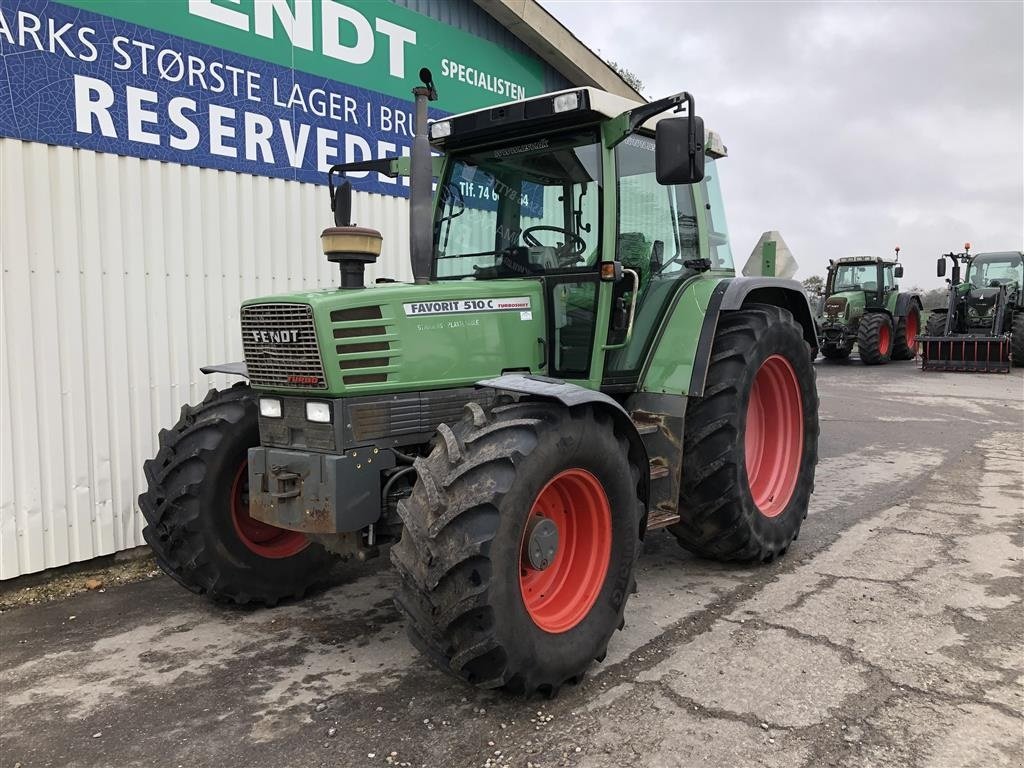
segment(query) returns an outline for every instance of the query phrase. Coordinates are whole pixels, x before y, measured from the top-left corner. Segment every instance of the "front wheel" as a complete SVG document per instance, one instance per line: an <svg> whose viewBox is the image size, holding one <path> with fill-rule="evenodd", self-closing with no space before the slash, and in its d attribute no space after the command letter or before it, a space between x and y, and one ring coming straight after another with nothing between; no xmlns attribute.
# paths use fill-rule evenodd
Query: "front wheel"
<svg viewBox="0 0 1024 768"><path fill-rule="evenodd" d="M802 328L788 311L771 305L753 305L748 308L723 314L716 332L703 397L690 399L686 414L680 505L681 522L669 528L685 548L703 557L720 560L770 560L784 553L798 534L813 490L818 438L818 401L814 369L807 359Z"/></svg>
<svg viewBox="0 0 1024 768"><path fill-rule="evenodd" d="M1024 310L1020 310L1014 312L1012 323L1010 326L1011 332L1011 352L1012 362L1014 366L1020 367L1024 366Z"/></svg>
<svg viewBox="0 0 1024 768"><path fill-rule="evenodd" d="M190 590L222 602L271 606L284 599L298 599L324 578L335 558L302 534L268 525L249 516L247 458L248 448L260 444L256 396L246 384L238 384L224 391L212 390L199 406L184 406L177 425L160 432L157 456L143 464L148 487L138 500L147 525L142 532L163 571Z"/></svg>
<svg viewBox="0 0 1024 768"><path fill-rule="evenodd" d="M867 313L861 318L858 329L857 347L861 361L867 365L877 365L887 363L891 358L893 350L893 325L889 316L880 312Z"/></svg>
<svg viewBox="0 0 1024 768"><path fill-rule="evenodd" d="M392 548L391 557L401 577L395 602L407 617L410 640L440 668L480 688L503 687L515 693L554 695L564 683L577 681L594 660L603 660L611 634L622 626L625 603L634 586L633 570L640 548L640 532L644 508L639 497L640 464L608 414L586 407L571 409L548 401L523 401L486 409L470 403L466 418L452 428L441 424L437 445L427 458L416 461L418 479L410 497L398 504L404 527L401 541Z"/></svg>

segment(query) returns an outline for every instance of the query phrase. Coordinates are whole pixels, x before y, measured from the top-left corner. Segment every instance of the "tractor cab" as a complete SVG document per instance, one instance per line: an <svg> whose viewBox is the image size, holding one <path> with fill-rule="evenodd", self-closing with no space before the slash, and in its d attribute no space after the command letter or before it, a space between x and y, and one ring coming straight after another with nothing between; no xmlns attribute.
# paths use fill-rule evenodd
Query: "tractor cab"
<svg viewBox="0 0 1024 768"><path fill-rule="evenodd" d="M532 279L542 286L545 322L542 373L594 386L635 381L657 325L682 281L699 275L734 274L715 162L727 153L718 135L704 131L700 120L671 116L685 104L684 93L645 106L590 87L560 92L526 102L521 109L501 108L451 117L430 125L431 144L447 156L434 209L432 280L444 285L467 280L494 282ZM692 145L705 147L701 159L667 167L665 158Z"/></svg>
<svg viewBox="0 0 1024 768"><path fill-rule="evenodd" d="M855 257L840 259L830 263L825 291L826 300L836 296L863 306L885 307L888 296L899 288L895 280L903 275L903 268L898 262L876 259Z"/></svg>

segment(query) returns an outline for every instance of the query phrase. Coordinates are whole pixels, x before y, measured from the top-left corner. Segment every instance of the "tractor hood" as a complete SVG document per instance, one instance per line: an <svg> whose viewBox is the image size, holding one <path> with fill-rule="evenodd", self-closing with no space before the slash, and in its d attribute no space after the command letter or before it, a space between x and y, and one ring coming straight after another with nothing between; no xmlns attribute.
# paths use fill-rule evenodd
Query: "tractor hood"
<svg viewBox="0 0 1024 768"><path fill-rule="evenodd" d="M858 315L865 305L864 291L845 291L832 294L825 299L822 305L822 315L826 318L834 320Z"/></svg>
<svg viewBox="0 0 1024 768"><path fill-rule="evenodd" d="M257 389L325 396L340 396L436 389L470 385L509 370L540 372L545 331L541 283L537 280L456 280L426 284L385 283L357 291L330 290L265 297L244 302L241 311L242 340L251 384Z"/></svg>

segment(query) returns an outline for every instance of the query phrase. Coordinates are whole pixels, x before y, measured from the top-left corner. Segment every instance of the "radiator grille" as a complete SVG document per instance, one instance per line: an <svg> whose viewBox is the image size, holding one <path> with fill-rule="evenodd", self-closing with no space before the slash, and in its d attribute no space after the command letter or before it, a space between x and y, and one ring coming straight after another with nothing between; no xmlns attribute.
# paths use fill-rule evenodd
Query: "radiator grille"
<svg viewBox="0 0 1024 768"><path fill-rule="evenodd" d="M314 389L327 389L323 365L317 340L312 308L304 304L271 303L250 305L242 308L241 319L243 346L249 377L253 384L263 386Z"/></svg>

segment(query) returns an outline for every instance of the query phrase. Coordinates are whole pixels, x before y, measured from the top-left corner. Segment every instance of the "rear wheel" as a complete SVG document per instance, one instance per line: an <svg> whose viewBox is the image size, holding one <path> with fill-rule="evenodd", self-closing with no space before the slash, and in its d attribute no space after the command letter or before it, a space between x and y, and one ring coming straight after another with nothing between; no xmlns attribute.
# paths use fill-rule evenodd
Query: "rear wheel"
<svg viewBox="0 0 1024 768"><path fill-rule="evenodd" d="M839 347L831 345L822 345L821 350L824 357L831 360L846 359L851 355L851 347Z"/></svg>
<svg viewBox="0 0 1024 768"><path fill-rule="evenodd" d="M864 315L860 320L857 343L859 355L862 362L867 365L873 365L884 364L890 360L893 348L893 327L889 316L880 312L872 312Z"/></svg>
<svg viewBox="0 0 1024 768"><path fill-rule="evenodd" d="M308 541L303 534L271 526L249 516L247 458L248 448L259 444L256 396L247 385L239 384L225 391L211 390L201 405L183 407L177 425L160 433L158 454L143 465L149 488L138 499L147 524L143 533L163 571L190 590L227 603L272 605L283 599L298 599L325 576L334 558L319 546Z"/></svg>
<svg viewBox="0 0 1024 768"><path fill-rule="evenodd" d="M681 522L669 528L684 547L701 556L721 560L770 560L784 553L799 532L813 489L818 437L818 399L813 368L804 354L803 330L787 310L767 305L755 305L742 310L723 314L715 339L703 397L691 399L687 408L680 501Z"/></svg>
<svg viewBox="0 0 1024 768"><path fill-rule="evenodd" d="M640 531L644 508L638 495L640 469L624 435L616 431L610 415L587 407L570 409L553 402L523 401L486 410L474 403L467 407L467 418L452 428L441 425L437 445L428 457L417 461L418 480L410 497L398 505L404 525L402 540L391 549L401 579L395 602L407 617L411 641L443 670L482 688L504 687L514 692L555 694L564 683L578 681L594 659L603 660L611 634L622 625L626 598L634 588L633 569L640 547Z"/></svg>
<svg viewBox="0 0 1024 768"><path fill-rule="evenodd" d="M928 318L925 327L925 336L940 336L944 335L947 316L946 312L932 312Z"/></svg>
<svg viewBox="0 0 1024 768"><path fill-rule="evenodd" d="M892 360L913 360L917 354L916 340L920 327L920 309L916 304L912 304L908 310L906 315L900 318L897 323L893 348L891 356Z"/></svg>

